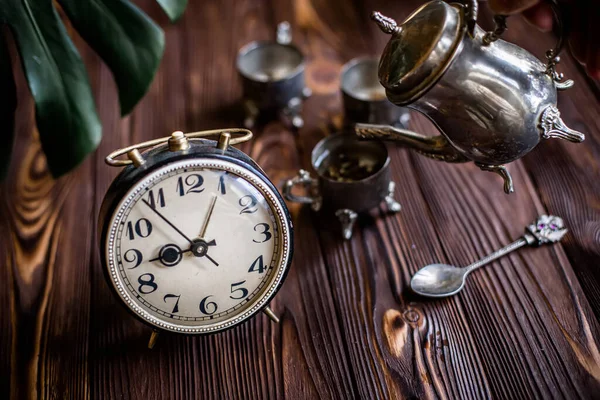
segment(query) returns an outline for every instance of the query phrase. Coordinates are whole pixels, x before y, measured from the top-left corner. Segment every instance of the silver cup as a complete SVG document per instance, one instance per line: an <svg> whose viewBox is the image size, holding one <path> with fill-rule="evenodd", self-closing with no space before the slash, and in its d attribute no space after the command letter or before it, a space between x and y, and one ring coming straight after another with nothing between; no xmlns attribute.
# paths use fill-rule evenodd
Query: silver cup
<svg viewBox="0 0 600 400"><path fill-rule="evenodd" d="M286 181L282 189L283 195L288 201L310 204L313 210L318 211L322 209L327 212L334 213L341 223L344 239L351 239L353 228L359 213L378 206L384 200L390 212L398 212L402 207L394 198L395 183L391 179L389 164L390 160L386 146L381 142L376 141L372 142L359 141L355 136L344 134L335 134L322 139L315 147L312 152L311 163L318 176L313 179L307 171L300 170L298 175ZM301 184L308 194L301 196L292 194L293 187ZM334 176L344 168L348 168L348 172Z"/></svg>
<svg viewBox="0 0 600 400"><path fill-rule="evenodd" d="M243 91L243 104L245 112L245 118L244 125L249 129L253 127L260 114L267 113L273 114L297 128L303 127L303 120L301 116L302 101L311 95L310 89L305 86L305 57L298 48L291 43L292 39L289 22L281 22L277 28L276 41L255 41L246 45L239 50L236 62L237 70L242 81Z"/></svg>
<svg viewBox="0 0 600 400"><path fill-rule="evenodd" d="M387 99L385 89L379 82L378 73L379 60L375 57L360 57L351 60L343 66L340 81L344 110L344 121L347 126L357 123L388 124L403 128L407 127L410 120L409 109L395 106Z"/></svg>

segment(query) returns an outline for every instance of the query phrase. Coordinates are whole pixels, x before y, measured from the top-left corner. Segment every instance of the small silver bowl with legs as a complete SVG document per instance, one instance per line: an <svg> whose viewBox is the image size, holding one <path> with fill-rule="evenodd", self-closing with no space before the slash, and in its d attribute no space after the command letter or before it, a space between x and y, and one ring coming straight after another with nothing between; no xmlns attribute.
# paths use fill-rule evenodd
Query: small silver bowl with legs
<svg viewBox="0 0 600 400"><path fill-rule="evenodd" d="M323 138L315 147L312 153L311 163L317 174L317 178L312 178L307 171L300 170L298 175L286 181L282 190L284 198L288 201L309 204L316 211L332 212L340 221L344 238L350 239L359 212L363 212L378 206L381 202L385 202L389 211L394 213L400 211L401 206L394 198L395 183L391 180L390 167L390 160L385 144L378 141L362 142L352 135L340 133ZM307 195L299 196L291 192L297 184L306 187Z"/></svg>
<svg viewBox="0 0 600 400"><path fill-rule="evenodd" d="M242 82L243 92L243 105L245 113L244 125L249 129L253 127L261 114L266 113L275 114L285 122L297 128L303 127L303 120L301 116L302 101L311 95L310 89L305 86L305 57L299 49L291 43L292 39L289 22L281 22L277 28L276 41L254 41L241 48L238 53L236 63L237 70Z"/></svg>
<svg viewBox="0 0 600 400"><path fill-rule="evenodd" d="M352 59L342 67L340 83L342 95L344 112L344 122L347 126L357 123L386 124L406 129L410 120L409 109L402 107L397 107L387 99L385 89L379 81L378 72L379 58L367 56Z"/></svg>

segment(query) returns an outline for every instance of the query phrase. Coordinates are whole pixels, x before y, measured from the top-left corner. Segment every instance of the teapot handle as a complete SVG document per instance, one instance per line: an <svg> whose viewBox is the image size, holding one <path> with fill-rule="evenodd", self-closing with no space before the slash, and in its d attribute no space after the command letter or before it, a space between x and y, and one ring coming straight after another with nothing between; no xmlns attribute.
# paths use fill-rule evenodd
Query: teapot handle
<svg viewBox="0 0 600 400"><path fill-rule="evenodd" d="M557 1L558 0L547 0L552 9L555 22L558 28L558 40L554 48L547 51L545 55L547 59L546 72L555 82L557 89L562 90L569 88L573 85L573 81L569 80L562 82L564 75L556 71L556 66L560 61L559 55L563 49L565 40L564 39L568 32L568 28L563 17L563 13ZM495 27L493 31L486 32L482 38L483 44L487 46L498 40L507 29L507 15L494 15L494 22ZM470 34L474 37L474 28L473 21L476 21L478 10L477 0L468 0L467 7L467 27Z"/></svg>

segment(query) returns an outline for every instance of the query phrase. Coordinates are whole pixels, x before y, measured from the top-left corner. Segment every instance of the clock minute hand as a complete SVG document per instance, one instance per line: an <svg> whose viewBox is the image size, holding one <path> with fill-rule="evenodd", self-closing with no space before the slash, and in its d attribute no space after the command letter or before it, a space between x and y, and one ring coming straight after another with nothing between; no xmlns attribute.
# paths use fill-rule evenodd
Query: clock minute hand
<svg viewBox="0 0 600 400"><path fill-rule="evenodd" d="M169 225L176 231L192 245L195 243L188 237L172 223L167 219L159 212L154 208L144 199L141 200L154 212Z"/></svg>

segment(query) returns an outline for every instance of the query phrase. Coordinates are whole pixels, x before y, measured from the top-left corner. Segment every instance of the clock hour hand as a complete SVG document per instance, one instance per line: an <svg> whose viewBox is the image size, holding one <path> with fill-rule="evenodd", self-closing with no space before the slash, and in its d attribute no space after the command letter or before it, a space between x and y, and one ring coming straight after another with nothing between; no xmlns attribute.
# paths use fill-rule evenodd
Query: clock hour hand
<svg viewBox="0 0 600 400"><path fill-rule="evenodd" d="M182 259L183 254L189 252L193 252L195 256L196 254L198 257L207 256L213 263L217 263L205 253L202 255L199 254L197 255L198 251L196 243L189 248L185 250L181 250L181 248L175 244L169 244L165 245L160 249L157 257L148 260L149 262L160 261L163 265L168 267L172 267L178 264ZM204 242L206 246L216 246L216 240L212 240L208 242Z"/></svg>
<svg viewBox="0 0 600 400"><path fill-rule="evenodd" d="M155 213L169 225L184 238L193 246L194 242L188 237L172 223L167 219L159 212L154 208L144 199L141 200Z"/></svg>

